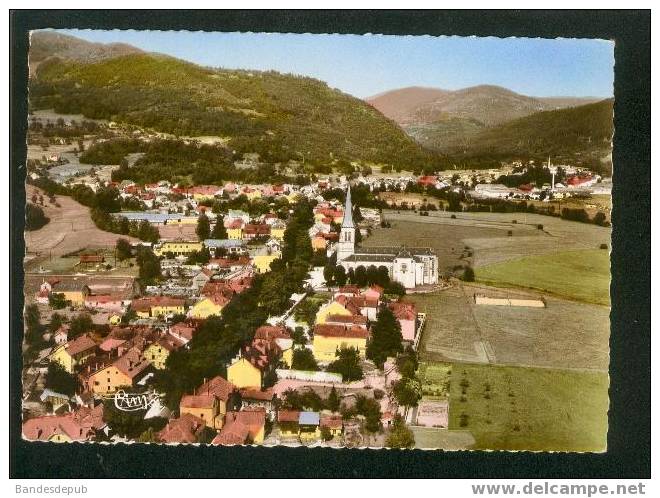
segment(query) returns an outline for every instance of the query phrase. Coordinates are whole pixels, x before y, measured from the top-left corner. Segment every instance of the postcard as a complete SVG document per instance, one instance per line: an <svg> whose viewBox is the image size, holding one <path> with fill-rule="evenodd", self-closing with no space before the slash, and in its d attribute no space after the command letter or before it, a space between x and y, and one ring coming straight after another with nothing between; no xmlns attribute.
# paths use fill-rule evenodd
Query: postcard
<svg viewBox="0 0 660 498"><path fill-rule="evenodd" d="M236 445L581 452L606 452L609 400L610 277L614 43L607 40L163 31L46 30L30 33L26 196L22 435L25 440L52 442Z"/></svg>

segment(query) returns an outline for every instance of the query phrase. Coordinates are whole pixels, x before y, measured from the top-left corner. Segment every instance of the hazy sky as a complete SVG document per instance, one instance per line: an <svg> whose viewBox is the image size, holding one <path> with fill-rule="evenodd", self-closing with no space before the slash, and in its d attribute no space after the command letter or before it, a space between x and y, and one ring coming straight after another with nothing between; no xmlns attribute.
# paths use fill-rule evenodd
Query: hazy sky
<svg viewBox="0 0 660 498"><path fill-rule="evenodd" d="M452 90L482 84L499 85L523 94L534 96L582 96L611 97L613 93L614 44L600 40L572 40L518 39L412 36L224 33L191 32L59 30L65 33L96 42L125 42L147 51L160 52L207 66L278 71L312 76L326 82L331 86L358 97L365 97L396 88L411 86L427 86Z"/></svg>

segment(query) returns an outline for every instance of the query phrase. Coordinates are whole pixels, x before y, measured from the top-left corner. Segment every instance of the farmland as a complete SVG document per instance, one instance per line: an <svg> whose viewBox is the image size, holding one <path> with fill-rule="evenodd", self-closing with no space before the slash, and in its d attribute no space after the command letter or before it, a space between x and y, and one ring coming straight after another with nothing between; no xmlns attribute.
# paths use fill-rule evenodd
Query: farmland
<svg viewBox="0 0 660 498"><path fill-rule="evenodd" d="M608 421L608 373L466 364L453 366L449 418L449 429L470 430L476 441L472 449L515 450L545 451L549 450L605 452Z"/></svg>
<svg viewBox="0 0 660 498"><path fill-rule="evenodd" d="M476 276L478 281L498 286L513 286L531 288L581 301L597 304L609 305L609 285L610 279L608 250L590 249L526 257L511 261L480 267L476 270Z"/></svg>
<svg viewBox="0 0 660 498"><path fill-rule="evenodd" d="M67 196L57 196L56 201L59 206L45 202L43 208L45 214L51 221L39 230L29 232L25 232L25 238L27 257L35 265L41 260L64 255L88 247L101 248L114 247L119 235L103 231L96 227L90 217L89 209ZM35 193L39 192L37 188L27 185L27 192L28 200ZM132 241L137 240L127 236L122 237Z"/></svg>
<svg viewBox="0 0 660 498"><path fill-rule="evenodd" d="M597 249L602 243L610 247L611 229L590 224L563 220L559 218L534 214L516 213L470 213L430 212L428 216L422 217L413 212L384 210L383 219L391 223L392 228L381 228L374 230L372 235L363 242L363 246L394 245L403 244L421 246L430 246L436 250L441 270L449 270L456 265L469 263L476 268L532 255L548 254L570 250ZM461 257L466 245L474 254L467 259Z"/></svg>
<svg viewBox="0 0 660 498"><path fill-rule="evenodd" d="M546 296L547 308L506 307L478 305L474 304L473 294L478 293L502 297L527 297L540 298L541 294L530 291L503 290L482 285L461 283L449 289L427 294L413 294L406 296L406 300L415 303L419 312L427 312L427 320L419 346L420 359L427 361L486 363L564 368L575 368L607 370L609 362L609 309L601 306Z"/></svg>

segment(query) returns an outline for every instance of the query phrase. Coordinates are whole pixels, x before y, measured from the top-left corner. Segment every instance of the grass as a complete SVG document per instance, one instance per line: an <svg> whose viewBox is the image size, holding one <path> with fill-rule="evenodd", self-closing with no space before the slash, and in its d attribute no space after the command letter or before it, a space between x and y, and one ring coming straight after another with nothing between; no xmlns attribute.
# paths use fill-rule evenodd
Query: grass
<svg viewBox="0 0 660 498"><path fill-rule="evenodd" d="M608 375L603 372L591 372L485 365L453 364L449 418L449 430L469 430L475 438L475 445L470 449L601 452L606 450L606 438L608 426Z"/></svg>
<svg viewBox="0 0 660 498"><path fill-rule="evenodd" d="M422 383L422 394L425 399L445 399L449 396L449 391L451 375L451 365L447 363L437 362L431 363L425 362L421 362L417 373Z"/></svg>
<svg viewBox="0 0 660 498"><path fill-rule="evenodd" d="M508 286L530 288L585 302L604 305L609 305L609 289L610 279L609 252L601 249L586 249L588 250L569 251L552 254L525 257L515 260L476 268L476 277L477 281L496 286Z"/></svg>

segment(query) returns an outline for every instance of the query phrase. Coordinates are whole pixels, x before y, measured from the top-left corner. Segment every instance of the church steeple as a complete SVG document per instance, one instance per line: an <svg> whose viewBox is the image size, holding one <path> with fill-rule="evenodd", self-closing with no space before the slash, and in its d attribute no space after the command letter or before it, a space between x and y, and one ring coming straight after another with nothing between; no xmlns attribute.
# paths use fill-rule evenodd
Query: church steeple
<svg viewBox="0 0 660 498"><path fill-rule="evenodd" d="M337 260L340 261L355 253L355 227L352 214L352 204L350 188L350 183L347 190L344 213L337 250Z"/></svg>
<svg viewBox="0 0 660 498"><path fill-rule="evenodd" d="M354 225L352 213L353 210L351 196L350 183L347 190L344 212L344 216L343 219L342 228L355 228Z"/></svg>

